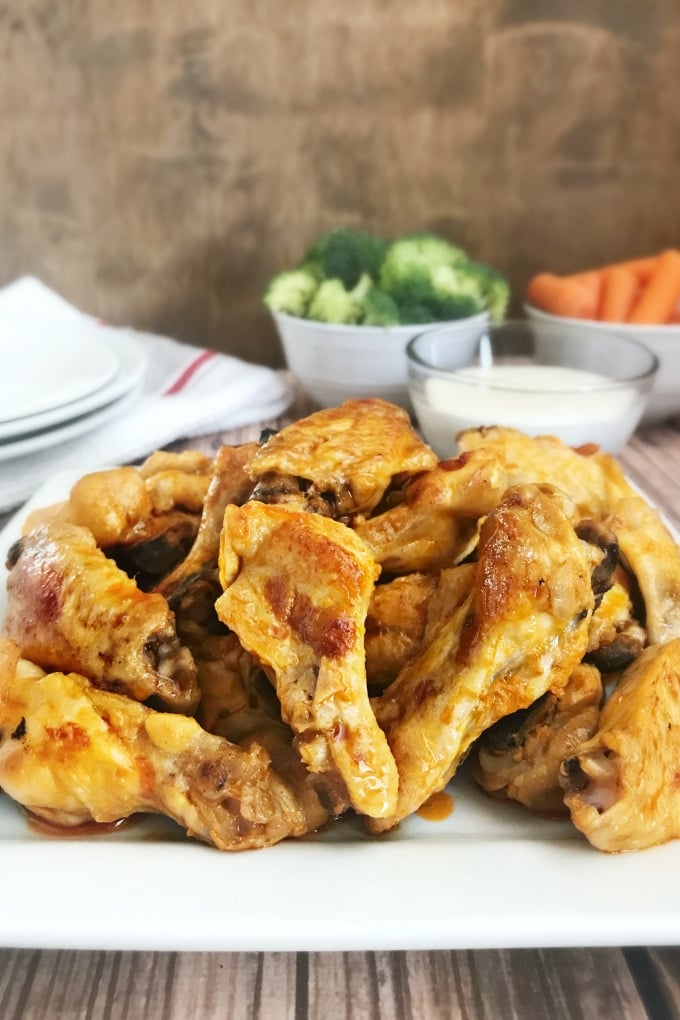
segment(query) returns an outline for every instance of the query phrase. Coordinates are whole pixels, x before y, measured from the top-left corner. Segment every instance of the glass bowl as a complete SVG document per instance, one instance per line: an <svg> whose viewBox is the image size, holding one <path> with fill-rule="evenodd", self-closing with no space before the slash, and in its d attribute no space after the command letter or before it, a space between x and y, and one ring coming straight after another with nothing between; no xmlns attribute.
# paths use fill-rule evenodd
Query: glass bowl
<svg viewBox="0 0 680 1020"><path fill-rule="evenodd" d="M593 442L606 452L620 452L643 416L658 368L658 358L642 344L612 331L590 330L587 325L517 320L494 326L473 326L453 333L446 328L428 329L412 339L406 347L411 402L423 435L440 457L446 458L456 453L456 434L466 428L497 425L513 427L531 435L555 435L574 447Z"/></svg>

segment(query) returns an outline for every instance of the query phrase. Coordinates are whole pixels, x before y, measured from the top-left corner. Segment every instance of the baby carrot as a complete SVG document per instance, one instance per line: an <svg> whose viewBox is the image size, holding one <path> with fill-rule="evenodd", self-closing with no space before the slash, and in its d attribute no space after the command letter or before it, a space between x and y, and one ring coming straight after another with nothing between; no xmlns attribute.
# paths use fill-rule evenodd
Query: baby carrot
<svg viewBox="0 0 680 1020"><path fill-rule="evenodd" d="M602 285L602 271L597 269L579 272L562 278L565 280L578 282L582 289L583 311L581 317L588 318L596 318L601 299Z"/></svg>
<svg viewBox="0 0 680 1020"><path fill-rule="evenodd" d="M654 271L658 262L659 255L652 255L628 260L615 264L630 271L637 278L640 283L647 283Z"/></svg>
<svg viewBox="0 0 680 1020"><path fill-rule="evenodd" d="M620 264L607 267L602 272L602 297L598 317L601 321L619 323L626 323L639 291L639 281L632 271Z"/></svg>
<svg viewBox="0 0 680 1020"><path fill-rule="evenodd" d="M670 318L680 297L680 252L670 249L660 255L655 270L635 303L628 319L629 323L655 325L666 324Z"/></svg>
<svg viewBox="0 0 680 1020"><path fill-rule="evenodd" d="M527 298L529 303L542 310L556 315L578 318L594 318L593 295L578 277L561 277L548 273L539 273L530 280L527 289Z"/></svg>

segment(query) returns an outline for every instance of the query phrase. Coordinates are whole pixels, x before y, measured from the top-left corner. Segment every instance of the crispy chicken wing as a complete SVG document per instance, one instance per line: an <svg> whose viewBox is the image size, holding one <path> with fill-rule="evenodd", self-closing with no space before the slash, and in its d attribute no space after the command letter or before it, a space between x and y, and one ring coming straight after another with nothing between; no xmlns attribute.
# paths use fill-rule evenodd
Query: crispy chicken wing
<svg viewBox="0 0 680 1020"><path fill-rule="evenodd" d="M110 823L140 812L164 814L178 822L192 836L225 850L254 849L309 830L307 819L292 791L273 771L267 753L255 743L244 749L202 730L195 720L181 715L157 712L124 696L96 689L86 678L75 673L46 673L20 656L17 646L0 638L0 787L31 813L58 826L73 827L90 821Z"/></svg>
<svg viewBox="0 0 680 1020"><path fill-rule="evenodd" d="M503 463L497 455L483 450L474 450L454 460L442 461L435 467L411 479L405 487L402 502L353 526L386 573L402 574L412 571L423 571L454 564L472 552L477 539L477 520L498 504L507 486Z"/></svg>
<svg viewBox="0 0 680 1020"><path fill-rule="evenodd" d="M561 777L566 803L573 822L596 848L611 852L642 849L678 837L680 833L680 662L680 639L676 638L663 645L650 646L627 668L620 682L603 707L598 732L562 764Z"/></svg>
<svg viewBox="0 0 680 1020"><path fill-rule="evenodd" d="M219 580L218 562L220 534L226 505L230 503L241 504L250 494L253 483L245 473L244 466L258 447L254 442L235 447L222 446L215 457L213 474L204 503L199 527L193 545L184 559L153 588L166 597L176 619L178 635L194 653L206 638L224 630L217 617L214 605L222 590Z"/></svg>
<svg viewBox="0 0 680 1020"><path fill-rule="evenodd" d="M157 534L159 526L156 519L166 514L181 511L195 515L200 514L209 483L212 461L203 454L187 451L179 454L161 452L154 454L140 467L122 467L85 474L72 488L69 499L72 522L90 528L100 546L105 547L136 542L146 536Z"/></svg>
<svg viewBox="0 0 680 1020"><path fill-rule="evenodd" d="M374 694L394 680L400 671L420 650L440 624L443 618L448 617L471 591L475 568L469 563L428 574L414 573L395 578L387 583L376 586L369 607L366 623L366 664L369 687Z"/></svg>
<svg viewBox="0 0 680 1020"><path fill-rule="evenodd" d="M495 452L505 466L507 486L528 483L545 483L557 485L567 493L575 504L579 518L590 517L600 520L609 510L612 500L633 492L612 457L599 452L597 446L573 449L554 436L531 437L511 428L494 426L465 430L457 436L459 449L464 452L482 448L489 453Z"/></svg>
<svg viewBox="0 0 680 1020"><path fill-rule="evenodd" d="M161 581L156 590L168 597L176 590L178 585L217 563L219 552L219 542L225 507L231 503L239 505L247 499L254 485L245 471L245 467L259 447L255 442L238 446L222 446L215 457L212 476L202 507L201 519L194 542L186 558L167 576Z"/></svg>
<svg viewBox="0 0 680 1020"><path fill-rule="evenodd" d="M437 574L411 573L375 587L368 609L365 626L366 671L369 687L374 690L383 688L394 679L400 670L418 650L425 630L429 600L437 584Z"/></svg>
<svg viewBox="0 0 680 1020"><path fill-rule="evenodd" d="M294 746L292 730L282 720L279 702L268 678L241 644L235 633L207 638L197 655L201 693L197 721L209 732L217 734L235 744L247 746L254 741L266 749L276 772L293 791L303 810L310 829L314 830L345 809L346 802L335 803L333 784L327 787L322 777L309 773Z"/></svg>
<svg viewBox="0 0 680 1020"><path fill-rule="evenodd" d="M598 670L592 666L579 664L571 675L562 694L558 696L549 692L528 708L504 717L483 733L475 746L472 761L472 774L481 787L488 792L517 801L533 811L552 816L568 814L560 781L560 770L563 761L574 753L575 749L597 731L603 692L602 681Z"/></svg>
<svg viewBox="0 0 680 1020"><path fill-rule="evenodd" d="M86 528L67 524L43 525L21 539L9 563L8 604L4 633L18 643L23 655L46 668L84 673L100 687L123 692L143 701L154 695L176 711L191 711L198 701L195 664L189 651L178 643L173 615L162 595L145 593L97 547L94 537Z"/></svg>
<svg viewBox="0 0 680 1020"><path fill-rule="evenodd" d="M621 671L640 653L647 643L647 633L637 617L631 594L632 581L629 575L620 563L619 545L614 533L603 521L586 520L578 522L576 532L585 544L586 553L591 565L591 582L595 598L595 608L590 622L588 646L586 656L588 662L606 674Z"/></svg>
<svg viewBox="0 0 680 1020"><path fill-rule="evenodd" d="M586 659L603 673L607 674L620 672L630 664L641 652L647 644L647 632L635 617L630 592L622 582L616 582L597 600L591 621Z"/></svg>
<svg viewBox="0 0 680 1020"><path fill-rule="evenodd" d="M442 618L419 654L374 703L378 720L385 731L399 770L399 799L393 816L370 822L371 831L382 831L397 824L449 781L474 740L501 717L531 704L549 689L559 694L586 650L593 599L588 563L572 523L573 507L563 494L547 486L524 485L510 489L497 509L482 524L472 593L449 615Z"/></svg>
<svg viewBox="0 0 680 1020"><path fill-rule="evenodd" d="M250 461L246 470L256 484L253 496L255 500L268 503L288 503L332 517L343 517L357 513L367 514L377 506L391 483L432 467L437 463L436 455L416 434L405 411L380 399L350 400L338 407L322 410L290 425L271 436Z"/></svg>
<svg viewBox="0 0 680 1020"><path fill-rule="evenodd" d="M154 454L140 467L122 467L88 473L75 483L66 502L35 510L24 524L23 533L27 534L43 523L72 523L88 528L99 545L146 591L183 559L192 545L199 526L199 516L209 483L211 459L202 454L186 450L180 454L160 452Z"/></svg>
<svg viewBox="0 0 680 1020"><path fill-rule="evenodd" d="M296 733L296 747L309 770L344 784L350 804L360 813L376 817L392 813L396 804L397 770L385 738L377 724L368 699L365 668L364 637L365 618L378 570L366 547L351 530L339 522L287 506L268 505L251 500L242 507L227 506L220 553L220 574L225 591L216 604L218 614L274 680L284 720Z"/></svg>
<svg viewBox="0 0 680 1020"><path fill-rule="evenodd" d="M636 578L644 601L646 626L649 644L661 643L680 636L680 549L656 510L642 498L636 495L619 501L606 522L616 536L623 560Z"/></svg>

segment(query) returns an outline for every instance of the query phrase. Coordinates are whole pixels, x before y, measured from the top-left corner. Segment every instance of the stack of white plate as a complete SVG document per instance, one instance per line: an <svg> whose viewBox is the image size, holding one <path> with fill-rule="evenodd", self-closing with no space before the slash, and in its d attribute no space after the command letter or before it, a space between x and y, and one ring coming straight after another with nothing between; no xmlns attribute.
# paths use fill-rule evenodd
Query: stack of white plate
<svg viewBox="0 0 680 1020"><path fill-rule="evenodd" d="M0 375L0 461L5 461L51 447L94 430L121 413L141 388L146 367L146 355L140 344L124 331L65 321L45 336L28 334L1 338L0 349L2 368Z"/></svg>

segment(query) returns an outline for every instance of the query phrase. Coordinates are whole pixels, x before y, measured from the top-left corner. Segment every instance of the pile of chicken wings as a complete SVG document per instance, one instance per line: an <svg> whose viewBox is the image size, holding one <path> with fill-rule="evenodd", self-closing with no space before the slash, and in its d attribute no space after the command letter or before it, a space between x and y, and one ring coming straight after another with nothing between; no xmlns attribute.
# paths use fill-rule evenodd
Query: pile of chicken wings
<svg viewBox="0 0 680 1020"><path fill-rule="evenodd" d="M445 787L463 763L483 790L545 815L568 817L595 847L607 851L639 849L680 835L680 549L659 515L626 479L616 461L593 446L572 449L553 437L532 438L511 429L488 427L460 433L456 459L439 461L400 408L374 398L323 410L250 444L222 447L213 459L195 452L153 454L143 465L91 473L79 479L64 502L32 512L8 555L8 605L0 647L0 788L33 816L66 829L156 812L174 819L192 836L225 851L261 847L318 830L351 811L375 835L391 830Z"/></svg>

